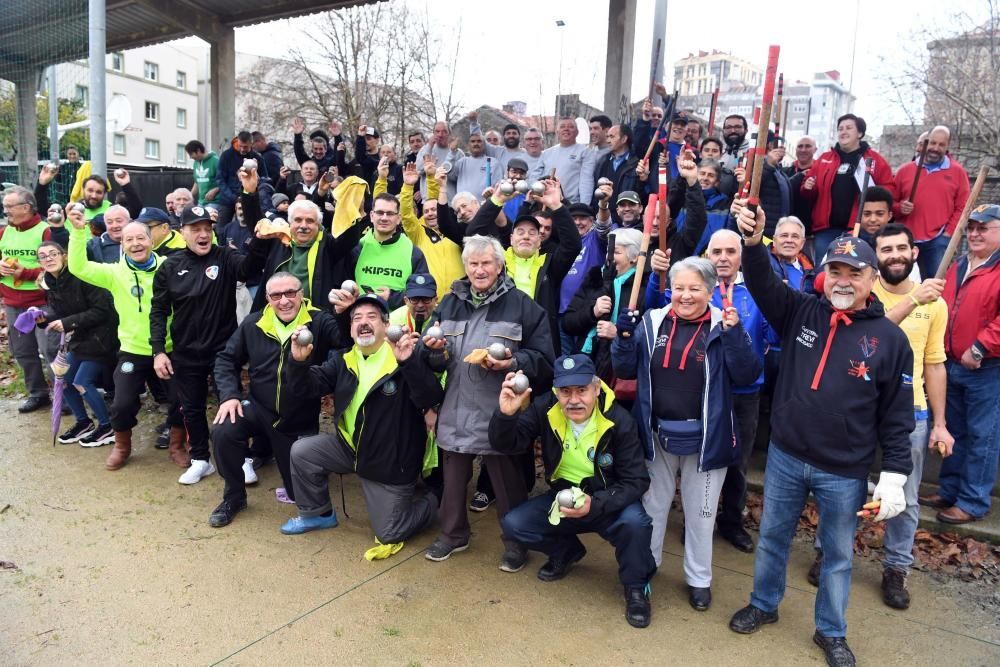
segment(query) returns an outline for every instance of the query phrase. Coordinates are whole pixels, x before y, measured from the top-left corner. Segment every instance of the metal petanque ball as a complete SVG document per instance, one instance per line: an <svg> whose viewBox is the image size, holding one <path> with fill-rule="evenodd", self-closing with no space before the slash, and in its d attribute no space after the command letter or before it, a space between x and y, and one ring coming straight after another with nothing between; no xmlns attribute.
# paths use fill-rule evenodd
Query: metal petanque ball
<svg viewBox="0 0 1000 667"><path fill-rule="evenodd" d="M342 283L341 288L342 290L350 292L355 295L358 294L359 290L357 283L353 280L347 279Z"/></svg>
<svg viewBox="0 0 1000 667"><path fill-rule="evenodd" d="M559 491L556 497L559 506L565 508L572 508L575 506L573 489L564 489Z"/></svg>
<svg viewBox="0 0 1000 667"><path fill-rule="evenodd" d="M386 330L386 336L389 341L394 344L398 342L403 337L404 333L402 327L398 325L390 325Z"/></svg>
<svg viewBox="0 0 1000 667"><path fill-rule="evenodd" d="M513 194L515 190L514 185L508 181L500 182L499 189L500 193L506 196L509 196Z"/></svg>
<svg viewBox="0 0 1000 667"><path fill-rule="evenodd" d="M120 178L118 179L124 178L125 174L125 170L120 168L115 170L114 174L115 174L116 178Z"/></svg>
<svg viewBox="0 0 1000 667"><path fill-rule="evenodd" d="M298 344L302 346L307 346L313 343L314 337L311 331L306 328L298 333L297 340Z"/></svg>
<svg viewBox="0 0 1000 667"><path fill-rule="evenodd" d="M530 188L531 192L535 194L540 196L544 194L545 190L545 184L541 181L536 181L531 184Z"/></svg>
<svg viewBox="0 0 1000 667"><path fill-rule="evenodd" d="M242 168L247 171L256 170L258 166L256 159L250 158L246 158L243 163Z"/></svg>
<svg viewBox="0 0 1000 667"><path fill-rule="evenodd" d="M607 198L607 194L601 189L599 188L595 190L594 194L595 198L599 200L603 200Z"/></svg>
<svg viewBox="0 0 1000 667"><path fill-rule="evenodd" d="M430 326L425 333L425 335L435 340L444 340L444 334L442 328L438 326Z"/></svg>
<svg viewBox="0 0 1000 667"><path fill-rule="evenodd" d="M72 210L76 212L83 213L85 212L85 206L81 203L78 202L73 205Z"/></svg>
<svg viewBox="0 0 1000 667"><path fill-rule="evenodd" d="M530 385L530 380L525 374L517 374L513 379L513 386L512 388L514 393L519 395L525 393L528 389Z"/></svg>
<svg viewBox="0 0 1000 667"><path fill-rule="evenodd" d="M522 194L526 194L530 191L530 187L527 181L523 179L520 179L514 184L514 188L517 193Z"/></svg>
<svg viewBox="0 0 1000 667"><path fill-rule="evenodd" d="M489 356L496 360L502 361L506 359L507 347L502 343L491 343L487 350Z"/></svg>

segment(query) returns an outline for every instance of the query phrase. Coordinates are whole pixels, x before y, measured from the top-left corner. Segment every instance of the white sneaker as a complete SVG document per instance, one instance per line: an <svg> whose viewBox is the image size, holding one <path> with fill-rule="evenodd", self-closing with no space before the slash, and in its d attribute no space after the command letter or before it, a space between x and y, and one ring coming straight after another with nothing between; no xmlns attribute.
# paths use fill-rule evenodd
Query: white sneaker
<svg viewBox="0 0 1000 667"><path fill-rule="evenodd" d="M182 484L189 485L197 483L203 478L216 472L215 468L210 461L196 460L191 460L191 466L179 477L178 482Z"/></svg>
<svg viewBox="0 0 1000 667"><path fill-rule="evenodd" d="M246 458L242 467L244 475L245 484L248 485L256 484L258 482L258 478L253 466L253 458Z"/></svg>

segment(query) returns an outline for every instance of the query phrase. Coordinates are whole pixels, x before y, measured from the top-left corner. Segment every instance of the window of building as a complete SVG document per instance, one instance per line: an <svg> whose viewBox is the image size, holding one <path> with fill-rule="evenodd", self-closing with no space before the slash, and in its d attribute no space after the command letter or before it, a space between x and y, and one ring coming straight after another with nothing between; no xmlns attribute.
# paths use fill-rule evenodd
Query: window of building
<svg viewBox="0 0 1000 667"><path fill-rule="evenodd" d="M176 144L176 164L187 164L188 157L185 148L185 144Z"/></svg>
<svg viewBox="0 0 1000 667"><path fill-rule="evenodd" d="M145 104L145 120L153 122L159 122L159 104L154 102L146 101Z"/></svg>
<svg viewBox="0 0 1000 667"><path fill-rule="evenodd" d="M116 52L111 54L111 66L113 71L118 72L123 72L124 68L124 54L120 52Z"/></svg>
<svg viewBox="0 0 1000 667"><path fill-rule="evenodd" d="M160 156L160 144L158 140L150 139L145 139L145 157L149 159L154 159L158 160Z"/></svg>
<svg viewBox="0 0 1000 667"><path fill-rule="evenodd" d="M186 109L178 108L176 118L176 124L178 128L187 128L187 118Z"/></svg>
<svg viewBox="0 0 1000 667"><path fill-rule="evenodd" d="M187 89L187 79L186 72L181 71L177 71L176 80L176 87L183 89Z"/></svg>
<svg viewBox="0 0 1000 667"><path fill-rule="evenodd" d="M74 99L80 103L84 109L89 108L89 87L78 84L75 86Z"/></svg>
<svg viewBox="0 0 1000 667"><path fill-rule="evenodd" d="M144 66L144 76L147 80L154 81L159 81L159 69L158 64L147 61L145 61Z"/></svg>
<svg viewBox="0 0 1000 667"><path fill-rule="evenodd" d="M117 155L126 155L126 139L125 135L117 133L113 135L113 153Z"/></svg>
<svg viewBox="0 0 1000 667"><path fill-rule="evenodd" d="M803 104L796 104L792 106L792 111L796 113L802 113L806 111L807 107L807 105Z"/></svg>

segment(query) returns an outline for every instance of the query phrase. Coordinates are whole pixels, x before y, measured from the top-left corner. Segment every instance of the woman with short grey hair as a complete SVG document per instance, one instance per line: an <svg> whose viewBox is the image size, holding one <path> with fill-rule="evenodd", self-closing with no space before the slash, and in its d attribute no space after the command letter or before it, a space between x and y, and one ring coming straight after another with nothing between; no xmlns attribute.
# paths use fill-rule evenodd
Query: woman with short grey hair
<svg viewBox="0 0 1000 667"><path fill-rule="evenodd" d="M709 260L690 256L670 266L670 304L647 311L640 322L626 313L616 323L618 334L611 347L614 372L620 378L637 379L637 399L633 411L645 450L652 483L643 498L643 506L653 521L651 550L658 567L662 560L663 541L678 474L685 513L684 572L689 589L689 604L698 611L708 610L711 602L712 538L719 497L728 467L740 461L740 449L732 412L732 387L753 383L761 372L761 363L755 354L735 308L725 302L722 310L710 305L717 278L715 268Z"/></svg>

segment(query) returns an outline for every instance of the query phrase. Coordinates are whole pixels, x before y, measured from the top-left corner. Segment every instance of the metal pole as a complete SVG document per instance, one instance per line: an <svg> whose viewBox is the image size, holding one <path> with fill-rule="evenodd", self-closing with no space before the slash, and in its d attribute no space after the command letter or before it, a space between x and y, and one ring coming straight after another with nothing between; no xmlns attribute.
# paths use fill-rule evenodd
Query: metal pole
<svg viewBox="0 0 1000 667"><path fill-rule="evenodd" d="M658 82L665 83L665 77L661 66L664 61L667 48L666 35L667 11L667 0L656 0L654 7L654 17L652 29L652 48L650 72L652 77ZM655 46L658 39L662 45L662 49L657 54Z"/></svg>
<svg viewBox="0 0 1000 667"><path fill-rule="evenodd" d="M107 171L106 112L105 69L106 37L106 0L89 0L89 109L90 131L91 174L104 176Z"/></svg>
<svg viewBox="0 0 1000 667"><path fill-rule="evenodd" d="M807 101L806 119L805 128L805 135L809 135L810 128L811 114L811 95Z"/></svg>
<svg viewBox="0 0 1000 667"><path fill-rule="evenodd" d="M56 88L56 66L53 65L48 68L47 76L49 123L50 159L53 162L58 163L60 153L58 132L59 106Z"/></svg>

